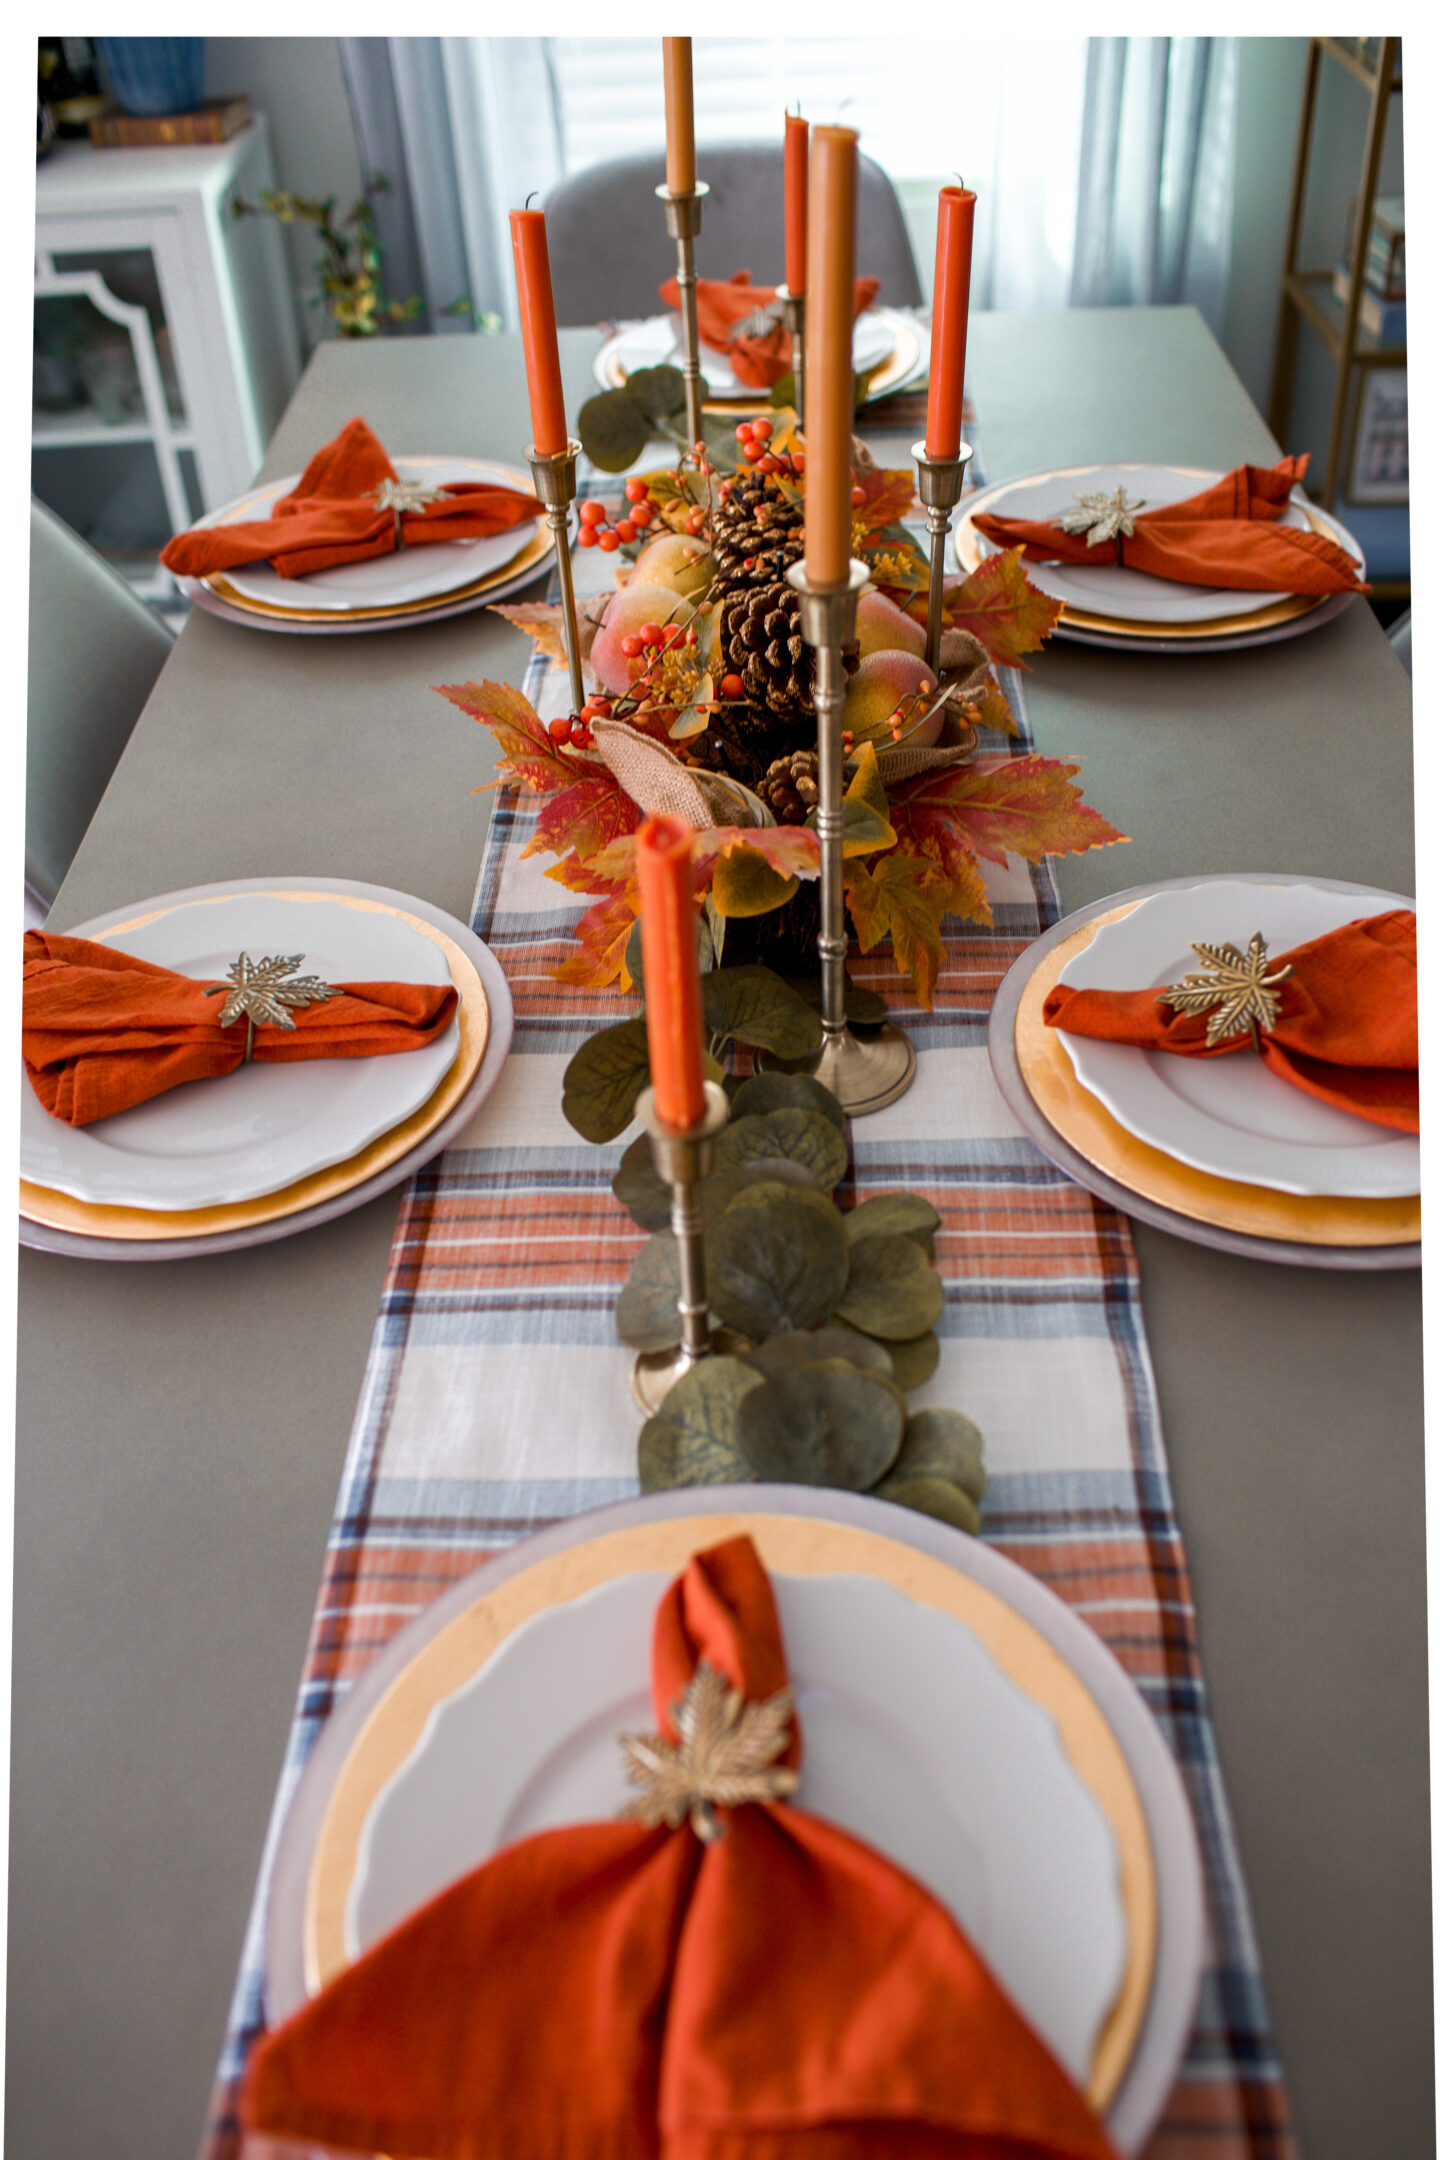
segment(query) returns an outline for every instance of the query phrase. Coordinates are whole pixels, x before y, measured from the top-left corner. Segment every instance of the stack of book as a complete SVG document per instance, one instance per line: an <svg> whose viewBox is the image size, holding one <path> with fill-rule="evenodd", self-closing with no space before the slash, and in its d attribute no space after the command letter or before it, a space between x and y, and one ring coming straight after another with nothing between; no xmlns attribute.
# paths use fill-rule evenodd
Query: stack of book
<svg viewBox="0 0 1440 2160"><path fill-rule="evenodd" d="M1363 284L1359 309L1359 323L1383 345L1403 345L1406 341L1404 200L1398 196L1376 197L1363 262ZM1343 307L1349 303L1352 273L1348 261L1335 269L1333 284L1334 294ZM1347 256L1353 255L1353 248L1347 244Z"/></svg>

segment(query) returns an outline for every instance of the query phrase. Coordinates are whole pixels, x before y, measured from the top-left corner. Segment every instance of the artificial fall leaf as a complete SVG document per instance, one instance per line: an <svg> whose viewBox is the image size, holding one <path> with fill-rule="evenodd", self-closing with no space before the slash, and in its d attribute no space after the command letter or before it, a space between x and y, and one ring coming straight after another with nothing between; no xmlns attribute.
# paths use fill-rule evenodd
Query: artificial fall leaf
<svg viewBox="0 0 1440 2160"><path fill-rule="evenodd" d="M874 467L857 474L857 484L865 496L864 504L855 507L854 518L865 532L877 532L889 526L901 523L911 510L914 500L914 475L910 468L885 469Z"/></svg>
<svg viewBox="0 0 1440 2160"><path fill-rule="evenodd" d="M889 820L889 805L885 786L880 777L874 743L866 742L861 745L856 762L856 770L846 790L844 800L845 829L842 838L842 857L878 852L894 846L896 836Z"/></svg>
<svg viewBox="0 0 1440 2160"><path fill-rule="evenodd" d="M590 865L582 860L573 850L559 862L547 868L544 874L574 892L596 895L608 895L615 889L614 881L596 875Z"/></svg>
<svg viewBox="0 0 1440 2160"><path fill-rule="evenodd" d="M902 820L934 837L947 825L955 829L965 845L984 859L1003 866L1008 852L1036 863L1048 854L1079 854L1093 847L1125 842L1128 838L1084 801L1072 778L1079 764L1031 754L1017 758L991 757L922 774L896 788L892 795L892 821L902 833Z"/></svg>
<svg viewBox="0 0 1440 2160"><path fill-rule="evenodd" d="M778 825L770 827L715 827L695 834L695 859L698 884L702 870L720 858L741 849L759 856L780 877L810 879L819 876L820 853L817 835L803 827Z"/></svg>
<svg viewBox="0 0 1440 2160"><path fill-rule="evenodd" d="M950 883L933 863L897 849L881 857L872 869L856 861L846 868L846 898L862 953L868 953L888 933L892 938L896 960L908 975L925 1009L932 1007L934 986L944 954L939 931Z"/></svg>
<svg viewBox="0 0 1440 2160"><path fill-rule="evenodd" d="M539 815L534 834L522 852L526 857L542 851L561 854L571 849L587 860L614 841L636 831L645 816L607 766L586 761L584 775L546 803Z"/></svg>
<svg viewBox="0 0 1440 2160"><path fill-rule="evenodd" d="M1023 567L1023 548L1015 547L988 557L960 585L947 585L943 605L943 623L972 632L981 642L994 662L1022 666L1021 654L1039 649L1061 616L1062 604L1047 597L1029 582Z"/></svg>
<svg viewBox="0 0 1440 2160"><path fill-rule="evenodd" d="M540 653L562 666L569 664L564 640L563 611L558 603L529 602L515 605L493 604L486 611L495 613L522 630L533 639Z"/></svg>
<svg viewBox="0 0 1440 2160"><path fill-rule="evenodd" d="M697 1835L707 1843L723 1834L712 1808L778 1800L795 1791L800 1774L778 1762L790 1742L794 1691L787 1686L762 1702L751 1703L703 1658L681 1701L670 1711L679 1744L658 1735L620 1734L629 1780L642 1790L621 1809L622 1818L637 1819L647 1827L678 1827L688 1817Z"/></svg>
<svg viewBox="0 0 1440 2160"><path fill-rule="evenodd" d="M625 949L639 911L638 887L633 880L617 887L582 916L574 931L581 950L569 956L553 971L556 979L580 987L598 989L615 983L622 992L634 987L625 962Z"/></svg>
<svg viewBox="0 0 1440 2160"><path fill-rule="evenodd" d="M592 763L553 744L542 721L521 691L508 684L485 681L478 683L431 686L440 695L489 729L501 747L495 786L511 780L536 793L552 793L593 772Z"/></svg>
<svg viewBox="0 0 1440 2160"><path fill-rule="evenodd" d="M977 724L1004 733L1013 738L1018 737L1020 731L1009 702L992 676L978 691L969 695L966 702L974 706Z"/></svg>
<svg viewBox="0 0 1440 2160"><path fill-rule="evenodd" d="M1212 1048L1229 1037L1248 1030L1258 1051L1260 1033L1272 1031L1280 1011L1279 985L1294 972L1291 964L1271 972L1265 939L1257 931L1244 954L1230 943L1217 946L1198 942L1191 947L1206 966L1156 994L1158 1002L1180 1013L1197 1014L1210 1012L1205 1045Z"/></svg>

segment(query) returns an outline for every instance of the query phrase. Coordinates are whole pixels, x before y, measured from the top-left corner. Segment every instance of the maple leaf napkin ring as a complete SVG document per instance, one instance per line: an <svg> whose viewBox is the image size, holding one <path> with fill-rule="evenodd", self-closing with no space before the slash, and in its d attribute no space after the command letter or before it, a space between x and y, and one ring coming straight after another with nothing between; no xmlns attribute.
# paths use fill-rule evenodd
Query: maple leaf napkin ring
<svg viewBox="0 0 1440 2160"><path fill-rule="evenodd" d="M1135 532L1134 514L1145 508L1145 498L1130 501L1122 485L1111 494L1100 492L1076 495L1077 507L1059 516L1055 521L1058 529L1069 534L1085 534L1088 548L1113 540L1117 564L1123 566L1123 539Z"/></svg>
<svg viewBox="0 0 1440 2160"><path fill-rule="evenodd" d="M725 1834L712 1809L785 1798L799 1787L799 1773L777 1762L789 1745L794 1693L788 1685L761 1702L748 1702L741 1691L729 1686L723 1674L702 1658L684 1696L671 1710L678 1745L659 1735L620 1734L630 1782L642 1788L620 1813L653 1829L663 1823L674 1830L687 1816L701 1842L710 1843Z"/></svg>
<svg viewBox="0 0 1440 2160"><path fill-rule="evenodd" d="M392 510L394 518L394 542L397 550L403 546L402 518L404 513L422 509L442 498L445 490L417 480L386 479L380 483L372 499L377 511Z"/></svg>
<svg viewBox="0 0 1440 2160"><path fill-rule="evenodd" d="M205 996L224 996L226 1001L219 1014L219 1025L226 1028L243 1016L247 1023L245 1062L252 1061L254 1030L257 1024L293 1030L296 1024L288 1008L298 1009L342 996L344 992L315 976L297 976L304 954L269 956L253 962L243 950L230 968L227 981L206 986Z"/></svg>
<svg viewBox="0 0 1440 2160"><path fill-rule="evenodd" d="M1254 1049L1259 1052L1261 1034L1273 1031L1281 1006L1277 987L1294 972L1290 964L1272 973L1264 936L1256 932L1243 955L1233 944L1213 945L1195 942L1191 948L1206 966L1156 993L1157 1002L1171 1007L1176 1013L1210 1014L1206 1035L1207 1049L1248 1029Z"/></svg>

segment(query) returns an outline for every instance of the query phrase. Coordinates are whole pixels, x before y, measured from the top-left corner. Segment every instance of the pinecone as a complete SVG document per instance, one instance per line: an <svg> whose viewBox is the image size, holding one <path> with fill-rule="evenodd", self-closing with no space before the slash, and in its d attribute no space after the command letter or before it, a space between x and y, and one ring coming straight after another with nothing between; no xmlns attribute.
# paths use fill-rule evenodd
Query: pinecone
<svg viewBox="0 0 1440 2160"><path fill-rule="evenodd" d="M720 600L737 591L755 590L782 580L786 569L803 555L803 508L790 503L765 476L748 472L735 475L729 482L729 494L718 503L710 519L710 545L718 566L710 597Z"/></svg>
<svg viewBox="0 0 1440 2160"><path fill-rule="evenodd" d="M683 746L685 762L739 782L755 791L772 760L782 751L786 733L765 714L753 714L747 707L731 706L712 717L704 732L689 739Z"/></svg>
<svg viewBox="0 0 1440 2160"><path fill-rule="evenodd" d="M761 798L773 811L779 824L803 825L810 810L817 804L819 796L819 759L816 750L800 750L772 762L758 788Z"/></svg>
<svg viewBox="0 0 1440 2160"><path fill-rule="evenodd" d="M725 600L721 631L727 667L740 676L748 701L792 728L814 726L814 660L801 635L799 594L781 581L751 593L738 593Z"/></svg>

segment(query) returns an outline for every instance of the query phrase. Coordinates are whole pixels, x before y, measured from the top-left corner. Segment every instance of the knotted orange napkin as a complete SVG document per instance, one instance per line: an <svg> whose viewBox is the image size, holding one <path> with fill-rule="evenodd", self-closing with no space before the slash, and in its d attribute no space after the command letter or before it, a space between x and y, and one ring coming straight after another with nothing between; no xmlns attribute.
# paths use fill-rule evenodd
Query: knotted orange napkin
<svg viewBox="0 0 1440 2160"><path fill-rule="evenodd" d="M383 503L384 484L403 485L383 448L363 418L357 417L313 456L292 493L278 500L270 518L189 531L173 538L162 552L161 561L176 574L198 578L264 559L283 577L291 578L392 553L397 545L395 509ZM541 515L542 505L534 495L491 483L447 483L435 501L401 512L403 545L486 538Z"/></svg>
<svg viewBox="0 0 1440 2160"><path fill-rule="evenodd" d="M205 984L97 942L38 931L25 933L22 1002L22 1055L34 1090L49 1114L72 1126L82 1126L137 1105L186 1081L227 1075L244 1060L248 1025L242 1017L223 1029L217 1021L226 997L206 995ZM380 982L339 985L343 996L293 1010L294 1029L256 1025L251 1053L254 1062L286 1062L385 1055L425 1047L448 1026L458 999L453 986Z"/></svg>
<svg viewBox="0 0 1440 2160"><path fill-rule="evenodd" d="M1090 546L1084 533L1066 533L1055 523L976 514L974 526L998 547L1024 545L1034 559L1079 564L1115 564L1176 582L1221 588L1312 594L1368 590L1346 552L1320 532L1280 525L1292 486L1302 480L1309 461L1306 455L1285 458L1272 468L1239 466L1211 487L1179 503L1140 512L1132 535Z"/></svg>
<svg viewBox="0 0 1440 2160"><path fill-rule="evenodd" d="M426 2160L1028 2160L1115 2160L1100 2120L928 1892L859 1840L794 1806L758 1803L714 1809L723 1834L702 1844L694 1831L607 1821L543 1833L506 1848L401 1924L253 2051L240 2109L247 2130ZM741 1536L695 1556L658 1608L652 1661L656 1718L673 1742L672 1708L705 1659L754 1704L786 1684L786 1667L772 1587L751 1541Z"/></svg>
<svg viewBox="0 0 1440 2160"><path fill-rule="evenodd" d="M1269 1069L1301 1090L1371 1122L1413 1134L1419 1131L1416 917L1412 910L1394 910L1360 920L1269 959L1269 973L1290 964L1294 971L1279 987L1280 1011L1274 1030L1260 1035L1260 1055ZM1046 1024L1079 1035L1192 1057L1213 1057L1252 1050L1248 1031L1207 1047L1208 1014L1177 1014L1151 990L1127 992L1074 988L1060 983L1048 994L1043 1010Z"/></svg>
<svg viewBox="0 0 1440 2160"><path fill-rule="evenodd" d="M792 363L792 338L781 321L761 334L740 336L730 342L733 326L774 301L777 288L752 284L748 270L741 270L726 281L696 279L698 331L703 343L728 354L734 373L741 382L756 388L770 388L788 372ZM879 279L862 276L855 281L855 316L871 306L880 289ZM678 311L680 304L678 281L673 278L659 288L659 297L667 306Z"/></svg>

